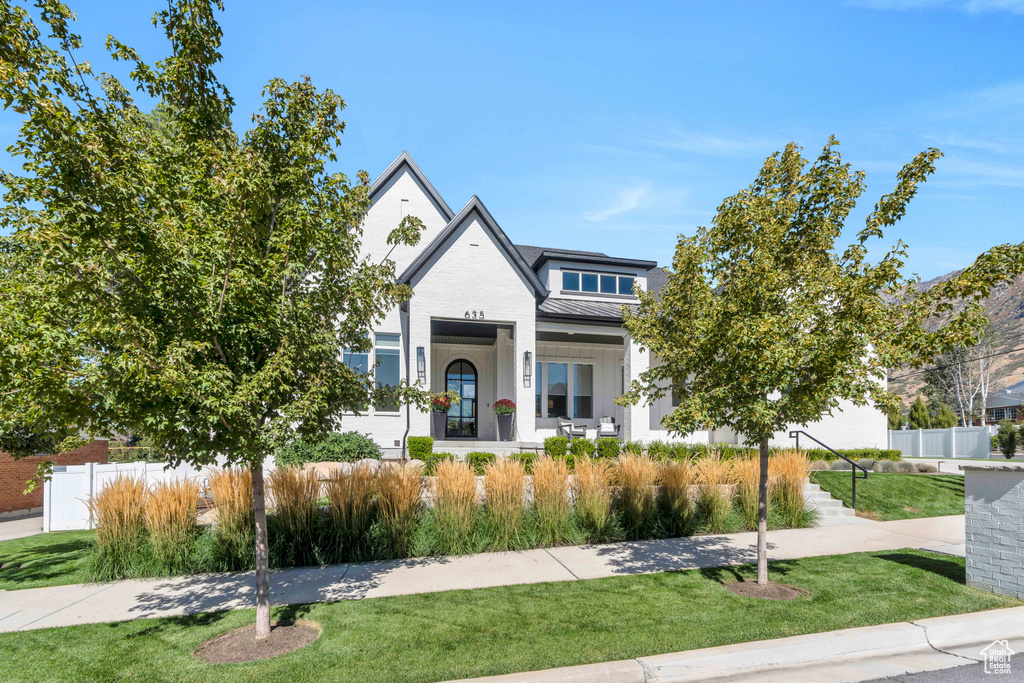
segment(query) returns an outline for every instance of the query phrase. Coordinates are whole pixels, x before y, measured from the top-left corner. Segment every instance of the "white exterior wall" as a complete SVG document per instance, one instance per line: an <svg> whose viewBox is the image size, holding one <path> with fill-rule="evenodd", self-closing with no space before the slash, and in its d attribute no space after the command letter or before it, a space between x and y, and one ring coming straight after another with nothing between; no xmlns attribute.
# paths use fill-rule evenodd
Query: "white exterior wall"
<svg viewBox="0 0 1024 683"><path fill-rule="evenodd" d="M513 352L510 373L511 386L507 388L513 395L490 396L478 405L478 418L481 426L494 423L491 405L496 398L511 398L517 405L516 426L517 440L535 442L533 386L524 388L522 378L523 352L530 351L536 358L536 298L530 285L508 260L503 250L484 227L478 213L473 211L411 283L415 293L410 303L410 336L413 347L424 345L428 368L440 367L432 360L431 319L466 320L466 313L482 315L485 322L514 325ZM430 414L413 412L411 436L428 435ZM433 387L443 388L443 379Z"/></svg>

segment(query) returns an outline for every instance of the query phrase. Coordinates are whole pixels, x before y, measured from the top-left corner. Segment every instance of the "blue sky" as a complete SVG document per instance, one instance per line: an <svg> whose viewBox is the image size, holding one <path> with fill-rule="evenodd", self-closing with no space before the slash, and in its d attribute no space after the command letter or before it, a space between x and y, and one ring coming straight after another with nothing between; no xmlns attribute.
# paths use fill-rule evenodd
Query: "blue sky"
<svg viewBox="0 0 1024 683"><path fill-rule="evenodd" d="M750 184L765 157L793 139L815 156L831 133L840 138L845 159L868 173L868 190L847 231L853 235L877 197L892 188L897 170L917 152L934 145L945 153L935 177L922 189L906 217L873 252L877 255L898 237L910 244L910 269L926 279L969 264L977 254L995 244L1022 241L1024 201L1024 0L884 0L856 2L490 3L291 2L229 1L221 19L225 35L220 75L236 100L235 126L241 132L260 103L260 87L270 78L310 75L319 87L335 89L346 101L348 127L340 153L340 171L379 173L406 148L455 210L477 193L514 242L593 250L669 263L677 236L709 223L721 199ZM162 2L72 1L87 57L97 69L126 76L104 56L103 41L110 32L152 61L164 55L167 45L149 19ZM17 118L7 111L0 116L0 139L6 147L16 134Z"/></svg>

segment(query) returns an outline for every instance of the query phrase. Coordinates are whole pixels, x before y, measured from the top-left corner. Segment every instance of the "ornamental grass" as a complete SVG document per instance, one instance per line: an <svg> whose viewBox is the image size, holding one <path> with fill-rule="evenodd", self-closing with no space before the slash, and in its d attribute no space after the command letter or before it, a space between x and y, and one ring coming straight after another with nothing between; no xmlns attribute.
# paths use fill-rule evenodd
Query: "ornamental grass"
<svg viewBox="0 0 1024 683"><path fill-rule="evenodd" d="M318 535L320 515L318 509L320 483L316 472L298 467L281 467L268 474L268 487L271 500L274 506L274 514L268 516L270 552L277 566L305 566L325 563L337 558L320 556Z"/></svg>
<svg viewBox="0 0 1024 683"><path fill-rule="evenodd" d="M690 488L695 484L695 467L689 459L667 462L662 465L660 477L661 482L660 501L666 533L672 536L680 536L690 534L693 528L695 506L690 494Z"/></svg>
<svg viewBox="0 0 1024 683"><path fill-rule="evenodd" d="M247 467L231 467L211 469L208 479L208 492L216 510L216 520L211 533L211 547L209 561L211 571L243 571L251 568L255 562L254 537L254 514L251 470Z"/></svg>
<svg viewBox="0 0 1024 683"><path fill-rule="evenodd" d="M806 506L804 498L804 490L807 478L808 461L805 455L795 450L787 450L777 454L769 460L769 480L772 500L784 526L795 528L808 525Z"/></svg>
<svg viewBox="0 0 1024 683"><path fill-rule="evenodd" d="M346 472L335 470L324 485L324 494L327 499L332 531L342 560L350 562L370 559L369 532L372 522L374 486L374 471L366 464L355 464Z"/></svg>
<svg viewBox="0 0 1024 683"><path fill-rule="evenodd" d="M758 520L760 463L759 457L740 457L733 461L733 479L736 485L735 505L742 517L745 528L756 531Z"/></svg>
<svg viewBox="0 0 1024 683"><path fill-rule="evenodd" d="M181 479L157 483L149 492L143 514L149 538L150 550L160 572L164 574L187 573L191 567L191 553L198 530L197 521L197 511L200 489L195 480Z"/></svg>
<svg viewBox="0 0 1024 683"><path fill-rule="evenodd" d="M519 549L525 547L523 528L525 509L524 499L525 483L525 469L522 463L513 459L502 459L488 465L485 470L485 515L487 522L491 549L496 550Z"/></svg>
<svg viewBox="0 0 1024 683"><path fill-rule="evenodd" d="M654 534L657 526L657 510L655 488L658 482L659 465L652 457L624 454L619 460L615 469L615 479L618 485L616 505L626 538L631 540L647 538Z"/></svg>
<svg viewBox="0 0 1024 683"><path fill-rule="evenodd" d="M614 523L612 512L612 491L610 484L612 477L612 466L610 462L584 457L575 462L572 488L577 519L581 529L589 542L599 542L611 538Z"/></svg>
<svg viewBox="0 0 1024 683"><path fill-rule="evenodd" d="M445 555L470 553L476 548L476 526L479 506L476 485L476 476L474 470L468 463L451 460L444 460L436 464L433 489L434 503L430 543L432 552Z"/></svg>
<svg viewBox="0 0 1024 683"><path fill-rule="evenodd" d="M563 544L569 536L571 529L572 507L569 500L569 470L565 461L546 456L536 460L533 465L534 514L537 526L538 543L542 546L553 546Z"/></svg>
<svg viewBox="0 0 1024 683"><path fill-rule="evenodd" d="M97 527L95 536L97 552L93 559L92 575L98 581L134 576L141 568L139 559L144 548L145 534L145 506L148 499L148 492L142 479L119 474L86 502L93 522Z"/></svg>
<svg viewBox="0 0 1024 683"><path fill-rule="evenodd" d="M729 529L729 515L732 509L732 502L729 489L731 470L731 461L721 459L718 454L698 459L695 468L695 476L698 487L697 508L706 531L713 533L726 533Z"/></svg>
<svg viewBox="0 0 1024 683"><path fill-rule="evenodd" d="M419 519L422 502L422 468L417 466L387 464L381 466L377 473L375 481L378 506L378 517L375 523L376 531L375 535L376 554L383 559L409 557L413 539Z"/></svg>

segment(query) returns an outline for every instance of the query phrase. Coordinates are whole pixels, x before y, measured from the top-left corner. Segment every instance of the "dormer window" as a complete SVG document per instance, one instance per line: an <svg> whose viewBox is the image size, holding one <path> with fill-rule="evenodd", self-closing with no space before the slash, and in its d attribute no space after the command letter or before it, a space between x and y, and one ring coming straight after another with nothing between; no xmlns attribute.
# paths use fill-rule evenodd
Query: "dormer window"
<svg viewBox="0 0 1024 683"><path fill-rule="evenodd" d="M562 270L562 290L566 292L577 292L591 294L601 294L623 296L633 296L633 290L635 279L632 275L622 275L611 273L602 273Z"/></svg>

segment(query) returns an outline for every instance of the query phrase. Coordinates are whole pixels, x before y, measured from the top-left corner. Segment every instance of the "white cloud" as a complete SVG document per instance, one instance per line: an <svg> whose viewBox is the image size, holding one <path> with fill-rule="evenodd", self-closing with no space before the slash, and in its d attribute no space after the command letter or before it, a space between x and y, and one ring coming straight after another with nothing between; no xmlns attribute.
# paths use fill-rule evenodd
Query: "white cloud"
<svg viewBox="0 0 1024 683"><path fill-rule="evenodd" d="M765 137L729 137L690 132L673 126L666 128L646 141L650 144L661 148L711 156L734 156L757 155L766 157L776 151L780 151L784 147L784 143Z"/></svg>
<svg viewBox="0 0 1024 683"><path fill-rule="evenodd" d="M643 182L619 191L618 195L609 206L603 209L587 212L583 215L585 219L592 222L603 222L634 210L641 206L641 202L651 193L650 183Z"/></svg>

